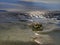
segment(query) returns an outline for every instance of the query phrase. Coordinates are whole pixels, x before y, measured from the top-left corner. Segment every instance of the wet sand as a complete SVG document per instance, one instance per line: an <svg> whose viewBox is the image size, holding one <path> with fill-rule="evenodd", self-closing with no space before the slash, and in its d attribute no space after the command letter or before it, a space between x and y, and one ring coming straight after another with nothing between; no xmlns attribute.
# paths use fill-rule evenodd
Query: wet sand
<svg viewBox="0 0 60 45"><path fill-rule="evenodd" d="M0 24L0 45L38 45L36 43L31 41L31 34L32 34L30 29L29 31L27 27L24 27L27 25L24 26L23 24L17 23L19 24L11 23L4 23Z"/></svg>
<svg viewBox="0 0 60 45"><path fill-rule="evenodd" d="M33 35L34 35L31 29L29 29L29 27L24 23L1 23L0 26L0 45L39 45L31 40ZM46 39L50 40L48 39L53 38L55 40L55 44L58 45L60 45L59 41L60 43L60 32L58 31L59 32L56 31L54 32L52 32L48 34L47 33L45 34L46 33L39 35L43 38L40 38L40 39L44 41L45 39ZM50 44L48 44L48 45L52 45ZM44 43L43 45L45 45ZM43 40L43 39L44 39L44 40ZM46 45L47 45L47 44L46 44Z"/></svg>

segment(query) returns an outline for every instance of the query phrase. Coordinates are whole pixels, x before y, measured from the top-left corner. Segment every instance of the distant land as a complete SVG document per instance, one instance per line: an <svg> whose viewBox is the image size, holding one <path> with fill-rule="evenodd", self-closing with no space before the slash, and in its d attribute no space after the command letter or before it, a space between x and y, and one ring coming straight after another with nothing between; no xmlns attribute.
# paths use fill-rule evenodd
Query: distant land
<svg viewBox="0 0 60 45"><path fill-rule="evenodd" d="M0 10L0 12L8 12L5 10Z"/></svg>

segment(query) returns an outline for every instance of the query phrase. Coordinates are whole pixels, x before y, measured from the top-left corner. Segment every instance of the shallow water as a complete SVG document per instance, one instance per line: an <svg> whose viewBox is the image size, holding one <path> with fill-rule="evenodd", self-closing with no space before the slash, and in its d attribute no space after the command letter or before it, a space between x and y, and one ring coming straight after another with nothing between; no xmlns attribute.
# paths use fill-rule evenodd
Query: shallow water
<svg viewBox="0 0 60 45"><path fill-rule="evenodd" d="M32 36L34 36L34 32L27 25L26 23L2 23L2 24L0 24L0 41L10 41L10 42L16 42L16 41L19 42L19 41L22 41L22 42L31 42L32 41ZM43 37L40 39L46 42L49 41L50 42L49 39L53 39L55 45L60 45L60 30L59 31L55 30L55 31L51 31L51 32L42 32L40 33L40 37ZM46 41L45 40L46 40ZM42 42L42 41L41 41ZM52 42L52 41L51 41Z"/></svg>

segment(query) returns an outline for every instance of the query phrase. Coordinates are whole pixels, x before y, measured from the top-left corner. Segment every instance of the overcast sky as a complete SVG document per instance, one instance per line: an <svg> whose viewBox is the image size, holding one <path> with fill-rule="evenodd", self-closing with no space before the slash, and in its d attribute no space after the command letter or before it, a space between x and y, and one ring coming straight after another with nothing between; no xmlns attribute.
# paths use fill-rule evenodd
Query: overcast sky
<svg viewBox="0 0 60 45"><path fill-rule="evenodd" d="M17 1L15 2L20 1L24 1L35 2L39 2L50 3L60 3L60 0L0 0L0 2L13 2Z"/></svg>
<svg viewBox="0 0 60 45"><path fill-rule="evenodd" d="M13 10L25 10L25 9L28 9L29 5L31 6L32 5L34 6L34 5L39 5L39 7L38 8L40 8L40 7L43 8L43 9L46 8L46 9L57 9L60 10L60 0L0 0L0 9L9 9L9 10L12 10L13 9ZM20 3L17 2L22 1L24 4L21 4L21 2ZM33 4L30 3L30 4L28 4L28 2L33 2ZM39 4L35 4L35 2L38 2ZM49 5L45 5L45 4L49 4ZM23 1L25 1L25 3ZM33 9L30 7L31 9ZM46 3L44 4L44 3ZM27 2L27 3L26 2ZM25 4L25 5L24 4Z"/></svg>
<svg viewBox="0 0 60 45"><path fill-rule="evenodd" d="M60 3L60 0L21 0L24 1L28 1L35 2L39 2L50 3Z"/></svg>

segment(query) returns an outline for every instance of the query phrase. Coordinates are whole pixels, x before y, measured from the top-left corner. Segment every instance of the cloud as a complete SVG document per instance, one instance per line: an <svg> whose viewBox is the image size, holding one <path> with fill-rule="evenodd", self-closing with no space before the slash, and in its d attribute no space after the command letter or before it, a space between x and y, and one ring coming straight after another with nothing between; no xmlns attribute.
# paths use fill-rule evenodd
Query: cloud
<svg viewBox="0 0 60 45"><path fill-rule="evenodd" d="M39 2L50 3L60 3L60 0L19 0L22 1L33 2Z"/></svg>
<svg viewBox="0 0 60 45"><path fill-rule="evenodd" d="M20 7L24 5L22 5L13 3L1 2L0 1L0 5L9 5L16 6L20 6Z"/></svg>
<svg viewBox="0 0 60 45"><path fill-rule="evenodd" d="M4 10L11 11L23 11L27 9L24 8L25 6L18 4L10 3L4 2L0 2L0 10Z"/></svg>

